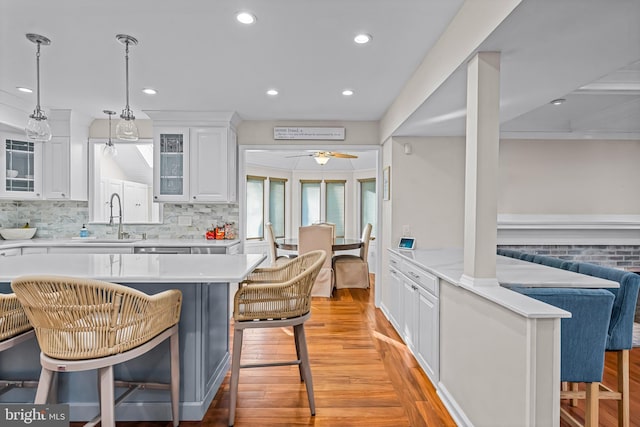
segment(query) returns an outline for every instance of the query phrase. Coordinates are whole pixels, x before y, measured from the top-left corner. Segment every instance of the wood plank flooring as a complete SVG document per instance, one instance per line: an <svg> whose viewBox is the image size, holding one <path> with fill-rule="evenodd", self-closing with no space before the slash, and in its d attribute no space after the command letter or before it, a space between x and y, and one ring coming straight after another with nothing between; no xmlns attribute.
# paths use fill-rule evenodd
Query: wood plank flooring
<svg viewBox="0 0 640 427"><path fill-rule="evenodd" d="M630 352L630 427L640 427L640 347L635 347ZM611 400L601 400L599 406L599 427L617 427L617 401ZM605 357L605 368L603 378L604 384L615 390L617 382L616 371L616 354L612 352L607 352ZM577 407L570 407L567 402L563 401L562 407L566 409L580 421L584 422L584 401L579 401ZM570 425L563 420L559 427L567 427ZM584 389L583 384L581 384L579 389Z"/></svg>
<svg viewBox="0 0 640 427"><path fill-rule="evenodd" d="M314 298L312 305L312 318L305 324L316 400L316 417L310 416L305 388L295 367L245 369L241 371L235 427L306 426L416 426L438 427L455 425L432 386L413 357L379 309L375 309L373 302L373 290L346 289L336 291L333 298ZM245 332L245 342L242 362L288 360L296 357L291 330L249 330ZM228 373L202 422L182 422L180 426L226 426L228 421L228 397L229 377ZM640 427L640 347L631 351L631 427ZM617 427L616 404L612 401L601 401L600 406L600 427ZM118 422L117 427L169 427L171 422ZM605 383L614 385L613 369L616 360L613 354L606 357ZM582 403L576 408L572 408L578 419L582 419L584 412Z"/></svg>

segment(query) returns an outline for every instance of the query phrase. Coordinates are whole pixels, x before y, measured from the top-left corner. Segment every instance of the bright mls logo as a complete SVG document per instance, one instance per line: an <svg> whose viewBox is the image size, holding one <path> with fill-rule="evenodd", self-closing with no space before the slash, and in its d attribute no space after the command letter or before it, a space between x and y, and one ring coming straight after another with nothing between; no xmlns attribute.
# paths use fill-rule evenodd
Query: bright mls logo
<svg viewBox="0 0 640 427"><path fill-rule="evenodd" d="M0 409L0 426L4 427L23 426L69 427L69 407L67 404L37 405L1 404Z"/></svg>

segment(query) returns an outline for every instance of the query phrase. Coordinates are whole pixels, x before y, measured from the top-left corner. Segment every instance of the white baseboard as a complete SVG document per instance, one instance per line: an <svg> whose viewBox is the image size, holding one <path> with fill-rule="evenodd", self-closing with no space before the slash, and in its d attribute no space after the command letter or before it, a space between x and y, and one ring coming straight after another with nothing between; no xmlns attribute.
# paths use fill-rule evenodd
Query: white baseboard
<svg viewBox="0 0 640 427"><path fill-rule="evenodd" d="M438 395L440 396L441 400L449 412L449 413L454 420L457 426L462 427L473 427L473 425L464 412L453 397L449 392L442 382L438 382L436 389Z"/></svg>

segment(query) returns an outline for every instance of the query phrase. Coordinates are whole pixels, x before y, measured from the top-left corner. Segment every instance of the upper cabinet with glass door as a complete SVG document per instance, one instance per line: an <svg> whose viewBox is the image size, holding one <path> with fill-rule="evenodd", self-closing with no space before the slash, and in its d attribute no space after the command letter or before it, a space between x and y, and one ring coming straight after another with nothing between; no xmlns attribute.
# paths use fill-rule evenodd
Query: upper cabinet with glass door
<svg viewBox="0 0 640 427"><path fill-rule="evenodd" d="M188 171L189 153L189 128L156 128L154 131L154 164L157 165L154 169L154 201L160 202L165 201L187 201L189 198L189 175Z"/></svg>
<svg viewBox="0 0 640 427"><path fill-rule="evenodd" d="M0 198L19 200L30 199L42 199L42 179L41 175L42 171L42 143L28 141L23 135L15 134L2 134L2 149L0 149L0 165L2 165L2 176L4 176L5 182L0 189Z"/></svg>

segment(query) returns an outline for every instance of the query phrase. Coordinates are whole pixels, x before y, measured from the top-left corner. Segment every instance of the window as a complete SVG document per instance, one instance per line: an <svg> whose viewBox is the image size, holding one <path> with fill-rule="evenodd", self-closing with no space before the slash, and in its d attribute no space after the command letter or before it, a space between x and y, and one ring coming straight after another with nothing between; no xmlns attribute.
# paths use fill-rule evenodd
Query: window
<svg viewBox="0 0 640 427"><path fill-rule="evenodd" d="M320 221L320 187L321 181L301 181L301 225L306 226L311 225L316 222Z"/></svg>
<svg viewBox="0 0 640 427"><path fill-rule="evenodd" d="M270 185L269 186L269 220L272 224L275 237L278 238L285 237L285 189L286 179L278 178L269 178Z"/></svg>
<svg viewBox="0 0 640 427"><path fill-rule="evenodd" d="M376 208L377 204L376 197L376 179L364 179L359 181L360 185L360 233L361 235L366 223L372 223L372 237L376 229Z"/></svg>
<svg viewBox="0 0 640 427"><path fill-rule="evenodd" d="M336 237L345 237L345 185L346 181L333 181L326 180L326 222L336 224L335 233Z"/></svg>
<svg viewBox="0 0 640 427"><path fill-rule="evenodd" d="M246 239L262 239L264 236L264 187L265 177L247 176L246 196L247 202L247 218Z"/></svg>

